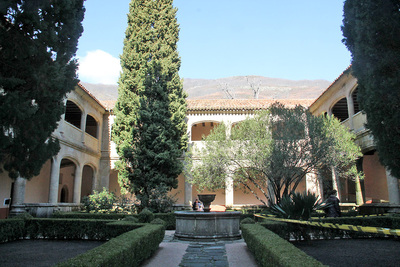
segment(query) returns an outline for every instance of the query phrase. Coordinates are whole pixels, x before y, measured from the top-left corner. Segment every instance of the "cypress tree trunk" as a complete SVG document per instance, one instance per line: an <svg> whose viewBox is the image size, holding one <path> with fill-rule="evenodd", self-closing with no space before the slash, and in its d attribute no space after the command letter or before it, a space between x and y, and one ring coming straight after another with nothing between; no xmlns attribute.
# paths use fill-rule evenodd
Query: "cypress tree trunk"
<svg viewBox="0 0 400 267"><path fill-rule="evenodd" d="M161 197L165 197L168 191L177 187L177 177L183 170L183 164L179 159L187 145L185 116L186 118L186 95L183 90L183 86L178 74L180 66L180 59L177 52L177 45L179 29L176 19L176 10L172 5L172 0L132 0L130 4L130 11L128 15L128 25L124 42L124 49L121 58L122 73L119 82L119 95L115 110L116 119L113 128L113 139L117 146L117 150L121 158L118 164L120 185L136 195L141 202L142 207L149 207L152 202Z"/></svg>

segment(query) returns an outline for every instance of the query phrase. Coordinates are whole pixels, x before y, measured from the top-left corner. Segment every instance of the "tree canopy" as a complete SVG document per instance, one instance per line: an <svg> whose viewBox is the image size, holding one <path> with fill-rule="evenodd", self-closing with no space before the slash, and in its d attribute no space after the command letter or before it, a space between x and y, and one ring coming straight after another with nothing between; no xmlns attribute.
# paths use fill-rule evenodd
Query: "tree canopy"
<svg viewBox="0 0 400 267"><path fill-rule="evenodd" d="M9 176L14 179L18 177L29 178L38 175L43 164L50 158L59 152L59 142L50 136L56 128L57 124L65 110L64 101L67 93L74 89L78 82L76 74L77 62L74 58L77 48L77 42L83 30L81 23L84 16L83 0L64 1L60 0L49 1L45 0L30 1L24 0L2 0L0 6L0 155L1 168L8 172Z"/></svg>
<svg viewBox="0 0 400 267"><path fill-rule="evenodd" d="M356 159L361 156L360 149L354 142L354 135L334 117L314 116L305 108L298 106L292 109L285 107L281 104L275 103L268 110L259 113L233 126L229 134L227 134L227 126L223 123L216 127L209 136L204 138L204 147L193 151L186 159L188 164L187 175L191 182L201 189L213 190L224 188L227 179L232 179L235 186L240 187L251 193L264 204L280 202L281 196L291 196L307 173L314 173L325 166L335 166L339 172L347 173L349 166L354 165Z"/></svg>
<svg viewBox="0 0 400 267"><path fill-rule="evenodd" d="M172 5L172 0L162 0L158 1L146 0L132 0L130 4L130 11L128 15L128 25L124 42L124 49L121 58L122 73L119 82L119 94L115 109L116 117L112 133L120 158L118 165L120 185L136 195L143 207L150 207L153 201L163 196L170 190L177 187L177 178L183 169L183 163L179 158L187 147L186 126L186 96L178 73L181 63L177 50L177 45L179 30L176 18L176 9Z"/></svg>
<svg viewBox="0 0 400 267"><path fill-rule="evenodd" d="M400 53L400 0L379 1L369 0L364 1L346 0L344 6L344 16L342 29L344 37L343 41L352 55L352 71L358 82L358 94L360 106L365 112L367 116L367 127L371 130L381 162L384 166L388 167L394 177L400 178Z"/></svg>

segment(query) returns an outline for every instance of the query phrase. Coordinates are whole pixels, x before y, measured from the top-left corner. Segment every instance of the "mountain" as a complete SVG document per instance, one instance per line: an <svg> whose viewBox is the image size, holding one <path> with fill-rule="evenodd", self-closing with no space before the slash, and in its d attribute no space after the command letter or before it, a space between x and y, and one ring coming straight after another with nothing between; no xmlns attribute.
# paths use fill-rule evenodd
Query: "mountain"
<svg viewBox="0 0 400 267"><path fill-rule="evenodd" d="M231 77L218 79L192 79L188 78L183 80L183 84L184 90L189 94L188 99L222 99L226 98L245 99L250 99L254 98L254 94L252 88L259 89L259 99L315 99L332 83L326 80L291 80L258 76L235 76ZM118 95L117 85L110 85L86 83L82 82L83 86L99 100L106 103L115 102Z"/></svg>

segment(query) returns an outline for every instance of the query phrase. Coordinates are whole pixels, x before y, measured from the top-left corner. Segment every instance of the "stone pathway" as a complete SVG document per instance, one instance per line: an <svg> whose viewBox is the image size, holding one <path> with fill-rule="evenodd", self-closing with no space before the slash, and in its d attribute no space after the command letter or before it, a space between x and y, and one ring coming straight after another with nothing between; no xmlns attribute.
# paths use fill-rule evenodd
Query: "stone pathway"
<svg viewBox="0 0 400 267"><path fill-rule="evenodd" d="M213 266L218 267L240 267L244 266L249 267L256 267L257 265L253 256L248 249L243 239L231 241L197 242L195 241L185 241L174 239L174 231L166 231L165 237L158 250L152 258L143 263L142 267L157 267L161 266L166 267L174 267L178 266L183 267L209 267Z"/></svg>
<svg viewBox="0 0 400 267"><path fill-rule="evenodd" d="M185 267L216 266L221 267L225 267L229 266L227 255L224 243L216 242L201 243L195 242L197 243L190 243L186 251L179 266Z"/></svg>

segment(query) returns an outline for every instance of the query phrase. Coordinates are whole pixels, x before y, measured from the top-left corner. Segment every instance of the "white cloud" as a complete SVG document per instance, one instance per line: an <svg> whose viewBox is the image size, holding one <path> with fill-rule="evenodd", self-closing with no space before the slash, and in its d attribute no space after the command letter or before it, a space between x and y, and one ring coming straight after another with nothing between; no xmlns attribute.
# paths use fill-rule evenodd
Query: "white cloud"
<svg viewBox="0 0 400 267"><path fill-rule="evenodd" d="M116 84L118 80L121 71L120 62L119 58L115 58L110 54L104 51L100 50L96 50L94 51L89 51L85 57L79 58L79 67L78 71L79 79L84 82L94 83L109 84Z"/></svg>

